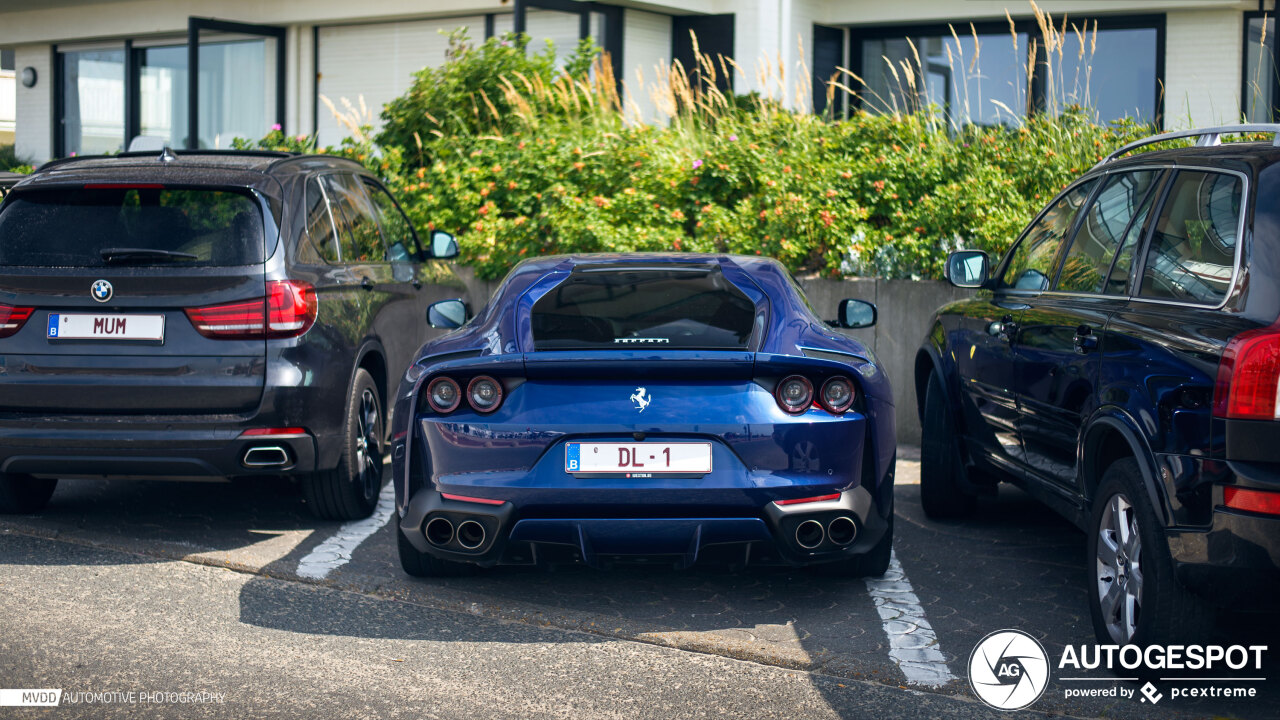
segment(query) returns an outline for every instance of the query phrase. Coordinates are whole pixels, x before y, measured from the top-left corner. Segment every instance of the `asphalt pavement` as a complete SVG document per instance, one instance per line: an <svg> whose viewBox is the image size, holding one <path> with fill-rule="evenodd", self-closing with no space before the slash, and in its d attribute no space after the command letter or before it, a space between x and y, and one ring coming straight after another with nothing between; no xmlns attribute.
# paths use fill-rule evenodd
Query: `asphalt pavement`
<svg viewBox="0 0 1280 720"><path fill-rule="evenodd" d="M967 678L969 655L981 638L1004 627L1024 630L1039 639L1054 662L1067 645L1093 644L1085 590L1084 537L1079 531L1013 487L982 503L976 518L943 524L925 519L918 503L918 464L907 447L899 464L894 573L881 580L837 580L791 568L621 567L612 570L499 568L466 578L419 580L403 575L396 558L394 524L384 519L343 525L311 519L296 489L284 481L209 483L62 481L45 513L0 519L0 688L58 688L65 694L58 709L0 707L0 717L516 717L1005 717L976 701ZM1248 680L1257 697L1245 700L1173 698L1178 682L1157 682L1157 706L1142 696L1139 683L1118 681L1103 671L1062 673L1057 669L1033 713L1082 717L1280 717L1280 682ZM1221 622L1222 642L1280 645L1274 616L1236 616ZM1066 697L1083 687L1130 697Z"/></svg>

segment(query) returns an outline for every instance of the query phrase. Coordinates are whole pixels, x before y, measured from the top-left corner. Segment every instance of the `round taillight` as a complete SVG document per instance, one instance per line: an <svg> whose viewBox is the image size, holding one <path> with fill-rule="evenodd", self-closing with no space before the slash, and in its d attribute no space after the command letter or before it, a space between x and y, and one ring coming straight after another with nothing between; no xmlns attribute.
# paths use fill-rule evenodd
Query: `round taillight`
<svg viewBox="0 0 1280 720"><path fill-rule="evenodd" d="M457 408L461 401L461 391L458 384L449 377L438 377L431 381L427 388L429 405L438 413L446 413L451 412Z"/></svg>
<svg viewBox="0 0 1280 720"><path fill-rule="evenodd" d="M820 401L824 408L834 414L840 414L849 409L853 403L854 397L854 389L851 381L842 377L834 377L829 379L823 384L820 395Z"/></svg>
<svg viewBox="0 0 1280 720"><path fill-rule="evenodd" d="M785 411L792 414L797 414L805 412L811 404L813 399L813 386L805 377L797 375L785 377L779 384L775 392L776 399L780 407Z"/></svg>
<svg viewBox="0 0 1280 720"><path fill-rule="evenodd" d="M477 376L468 383L467 392L468 402L475 411L482 413L489 413L497 409L503 397L502 385L495 379L488 376Z"/></svg>

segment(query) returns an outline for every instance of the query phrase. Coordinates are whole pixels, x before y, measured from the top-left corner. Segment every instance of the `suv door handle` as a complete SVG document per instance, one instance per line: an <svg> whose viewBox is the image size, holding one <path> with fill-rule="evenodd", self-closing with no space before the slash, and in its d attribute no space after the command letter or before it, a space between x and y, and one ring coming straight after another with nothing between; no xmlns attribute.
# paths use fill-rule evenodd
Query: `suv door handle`
<svg viewBox="0 0 1280 720"><path fill-rule="evenodd" d="M369 291L374 290L374 284L372 280L366 276L361 279L361 286L364 290Z"/></svg>
<svg viewBox="0 0 1280 720"><path fill-rule="evenodd" d="M1083 355L1095 350L1098 348L1098 340L1097 336L1093 335L1091 328L1087 326L1082 325L1077 328L1074 338L1075 351L1079 354Z"/></svg>

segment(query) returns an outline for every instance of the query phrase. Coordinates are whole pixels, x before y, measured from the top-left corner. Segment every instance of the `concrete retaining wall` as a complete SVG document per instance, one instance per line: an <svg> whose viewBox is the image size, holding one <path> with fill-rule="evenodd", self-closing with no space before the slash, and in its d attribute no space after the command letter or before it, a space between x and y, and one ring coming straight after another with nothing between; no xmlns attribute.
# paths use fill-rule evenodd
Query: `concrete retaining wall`
<svg viewBox="0 0 1280 720"><path fill-rule="evenodd" d="M912 377L915 355L923 340L933 313L939 306L967 296L972 292L959 290L942 281L926 281L859 279L835 280L814 278L799 280L810 302L823 319L834 319L839 302L842 298L857 298L876 303L879 312L877 325L872 328L847 332L872 348L894 385L898 443L914 445L920 443L920 429L916 408L916 395ZM478 310L497 288L498 282L478 280L468 267L457 267L458 272L466 284L473 311Z"/></svg>

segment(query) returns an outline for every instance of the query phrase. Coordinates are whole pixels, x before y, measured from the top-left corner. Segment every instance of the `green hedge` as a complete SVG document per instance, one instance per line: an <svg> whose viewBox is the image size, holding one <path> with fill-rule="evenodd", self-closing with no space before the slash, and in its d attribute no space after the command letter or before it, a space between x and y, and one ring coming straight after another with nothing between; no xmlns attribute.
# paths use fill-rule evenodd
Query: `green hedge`
<svg viewBox="0 0 1280 720"><path fill-rule="evenodd" d="M674 115L664 128L627 122L607 67L586 68L592 48L584 46L561 74L547 53L528 54L521 41L508 37L473 46L455 34L448 64L419 73L411 90L384 109L384 127L375 144L365 129L335 151L359 158L387 179L418 227L445 229L459 236L463 261L484 278L501 277L517 260L537 254L631 250L723 252L772 255L796 271L903 278L938 278L947 252L964 246L1001 254L1037 210L1070 181L1119 144L1150 134L1151 128L1124 121L1107 126L1090 123L1079 110L1031 118L1016 127L951 127L934 113L899 116L859 114L838 122L782 110L769 100L697 91L676 72L658 92ZM307 138L285 138L277 132L257 145L308 148Z"/></svg>

